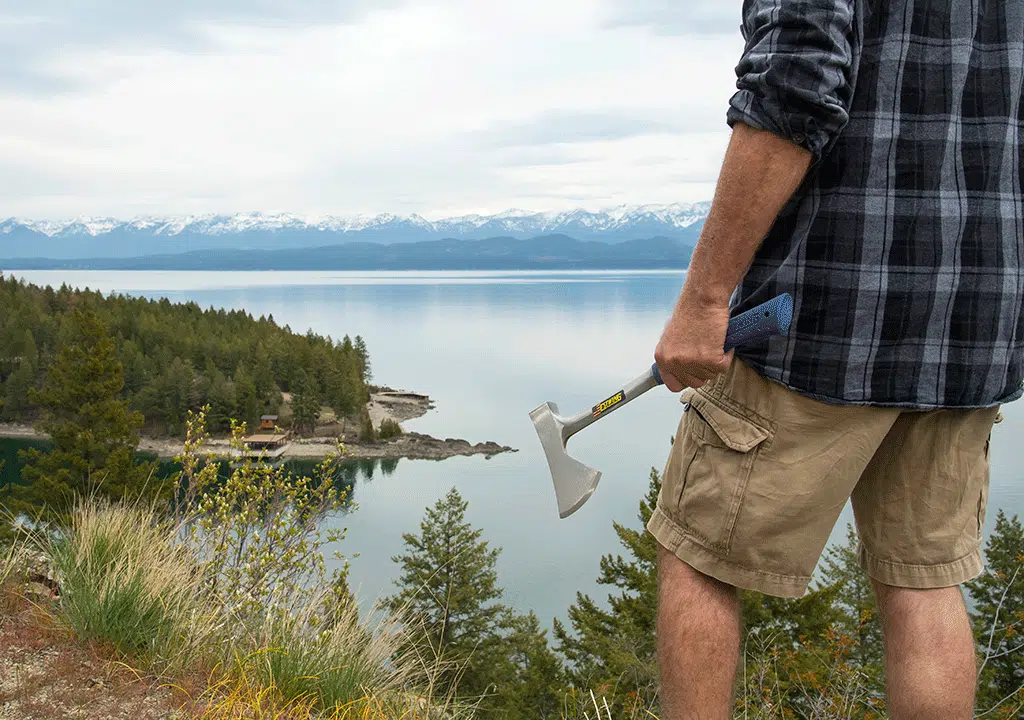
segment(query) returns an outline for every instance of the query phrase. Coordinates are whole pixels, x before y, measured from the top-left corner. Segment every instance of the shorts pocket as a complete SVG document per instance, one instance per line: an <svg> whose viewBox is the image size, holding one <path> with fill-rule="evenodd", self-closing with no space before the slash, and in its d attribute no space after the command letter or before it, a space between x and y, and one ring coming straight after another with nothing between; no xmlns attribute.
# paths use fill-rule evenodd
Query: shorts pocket
<svg viewBox="0 0 1024 720"><path fill-rule="evenodd" d="M765 443L772 435L772 428L697 392L688 389L681 400L688 403L686 441L692 453L681 484L678 505L679 518L685 530L697 540L712 549L729 552L733 532L753 467Z"/></svg>

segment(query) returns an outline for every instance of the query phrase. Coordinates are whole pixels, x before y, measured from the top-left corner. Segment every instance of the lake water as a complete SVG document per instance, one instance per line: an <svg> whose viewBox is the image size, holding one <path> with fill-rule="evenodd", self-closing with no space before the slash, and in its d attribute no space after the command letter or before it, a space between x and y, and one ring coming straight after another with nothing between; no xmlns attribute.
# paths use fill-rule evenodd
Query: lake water
<svg viewBox="0 0 1024 720"><path fill-rule="evenodd" d="M549 472L527 413L543 401L556 401L564 412L580 411L605 398L650 366L654 348L684 278L677 272L467 272L463 273L277 272L130 272L13 271L31 283L71 286L199 303L203 307L243 308L257 316L272 313L277 323L334 337L362 335L368 345L375 382L430 394L438 406L426 416L405 424L407 429L474 442L492 440L520 451L491 458L455 458L439 462L401 460L393 472L362 476L354 489L358 510L342 519L350 531L340 550L360 556L352 561L352 587L365 602L392 591L396 568L390 558L403 550L402 533L417 531L425 508L456 486L469 503L468 519L493 546L500 546L499 577L509 603L521 611L534 609L545 626L565 613L579 590L604 598L608 591L596 585L600 556L621 551L612 527L613 520L637 527L638 504L647 489L651 467L661 470L680 414L679 397L659 387L570 440L572 455L604 472L598 491L582 509L565 521L558 518ZM995 508L1024 511L1024 450L1018 440L1024 427L1024 404L1005 407L1006 422L998 426L993 440L991 506L985 532L994 526ZM852 514L847 507L833 537L841 537Z"/></svg>

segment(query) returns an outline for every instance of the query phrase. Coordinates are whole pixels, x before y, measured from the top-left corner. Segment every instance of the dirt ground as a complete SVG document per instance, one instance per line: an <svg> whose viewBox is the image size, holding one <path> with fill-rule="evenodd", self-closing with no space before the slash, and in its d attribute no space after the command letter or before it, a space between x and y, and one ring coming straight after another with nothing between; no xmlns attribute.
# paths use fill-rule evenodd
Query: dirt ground
<svg viewBox="0 0 1024 720"><path fill-rule="evenodd" d="M86 648L77 643L36 605L20 594L0 588L0 720L177 720L188 716L178 712L183 706L177 693L155 680L141 677L127 666L101 660L99 648ZM47 601L37 596L39 603Z"/></svg>

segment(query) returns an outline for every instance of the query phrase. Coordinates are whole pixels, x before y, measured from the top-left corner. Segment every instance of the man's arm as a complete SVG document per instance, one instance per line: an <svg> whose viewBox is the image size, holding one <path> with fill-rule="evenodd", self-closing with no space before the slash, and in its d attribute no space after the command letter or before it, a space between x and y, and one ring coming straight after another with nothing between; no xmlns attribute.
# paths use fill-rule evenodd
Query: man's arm
<svg viewBox="0 0 1024 720"><path fill-rule="evenodd" d="M726 369L731 356L723 353L729 316L729 301L732 293L746 272L758 247L770 229L781 209L800 185L811 163L812 153L770 132L755 129L737 123L725 158L710 212L693 255L682 292L655 355L666 386L675 393L686 387L697 387Z"/></svg>
<svg viewBox="0 0 1024 720"><path fill-rule="evenodd" d="M829 150L846 123L856 69L856 41L854 0L812 0L798 4L789 0L747 0L744 4L744 35L748 44L737 68L737 92L731 100L728 118L734 132L724 160L711 210L690 264L685 285L654 354L666 386L675 393L686 387L698 387L727 368L732 356L723 352L729 317L729 299L746 272L760 244L771 229L780 211L800 186L813 160Z"/></svg>
<svg viewBox="0 0 1024 720"><path fill-rule="evenodd" d="M770 132L754 129L738 122L735 127L723 164L711 209L690 263L685 290L694 300L717 305L726 303L746 272L760 243L768 233L780 211L798 188L811 164L812 153Z"/></svg>

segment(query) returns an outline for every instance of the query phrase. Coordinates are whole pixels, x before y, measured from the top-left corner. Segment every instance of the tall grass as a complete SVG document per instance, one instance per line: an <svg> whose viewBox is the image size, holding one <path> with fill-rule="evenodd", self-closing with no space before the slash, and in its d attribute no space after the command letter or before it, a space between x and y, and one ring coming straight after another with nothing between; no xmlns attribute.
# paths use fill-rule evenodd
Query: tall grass
<svg viewBox="0 0 1024 720"><path fill-rule="evenodd" d="M219 620L201 592L199 569L188 549L174 543L172 531L151 508L138 505L114 505L93 501L80 501L69 525L59 536L45 535L41 545L51 561L61 592L59 614L71 630L81 639L111 645L122 656L143 662L162 671L176 671L188 666L212 644Z"/></svg>
<svg viewBox="0 0 1024 720"><path fill-rule="evenodd" d="M0 543L0 588L4 587L11 581L15 580L17 575L23 571L25 554L25 548L23 542L11 542L5 546ZM0 522L2 522L2 516L0 516Z"/></svg>

